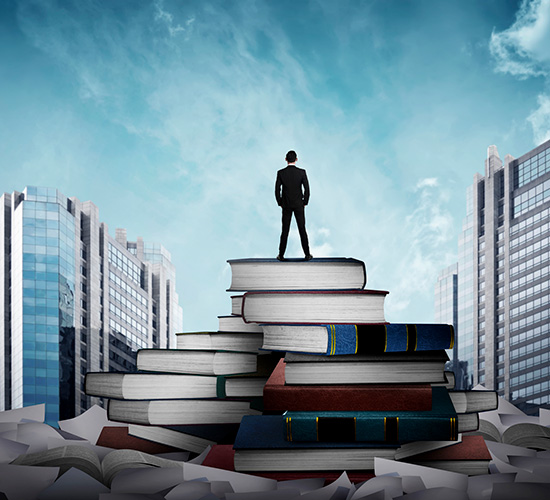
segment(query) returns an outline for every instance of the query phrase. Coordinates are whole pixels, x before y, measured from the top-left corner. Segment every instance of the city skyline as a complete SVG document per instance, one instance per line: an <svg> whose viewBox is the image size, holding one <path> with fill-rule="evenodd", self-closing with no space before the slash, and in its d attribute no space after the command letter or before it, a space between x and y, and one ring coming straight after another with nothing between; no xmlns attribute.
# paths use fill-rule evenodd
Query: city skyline
<svg viewBox="0 0 550 500"><path fill-rule="evenodd" d="M466 191L475 173L483 170L486 148L496 143L502 152L516 157L549 138L550 108L549 1L385 2L211 2L141 1L129 8L123 3L68 2L63 4L8 0L1 5L0 35L2 138L6 148L0 163L3 193L19 190L28 184L54 188L83 200L93 200L102 209L102 218L111 227L127 227L130 240L140 235L171 250L186 330L217 329L217 315L228 314L229 258L276 256L281 217L273 193L276 171L283 166L286 150L296 149L301 167L307 168L312 194L306 215L313 256L350 256L366 261L370 288L389 289L386 316L392 322L433 322L433 287L439 270L455 260ZM288 255L301 255L297 232L292 229Z"/></svg>

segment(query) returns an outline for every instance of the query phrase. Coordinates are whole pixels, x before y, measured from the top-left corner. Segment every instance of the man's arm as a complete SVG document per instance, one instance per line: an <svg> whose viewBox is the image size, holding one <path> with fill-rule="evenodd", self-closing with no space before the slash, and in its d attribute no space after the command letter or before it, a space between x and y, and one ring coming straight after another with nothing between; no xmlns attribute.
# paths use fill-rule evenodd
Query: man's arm
<svg viewBox="0 0 550 500"><path fill-rule="evenodd" d="M304 176L303 174L302 184L304 188L303 198L304 206L308 205L310 195L310 191L309 186L307 175L305 169L304 172Z"/></svg>
<svg viewBox="0 0 550 500"><path fill-rule="evenodd" d="M275 195L277 203L280 207L282 204L282 194L281 192L282 182L280 177L280 173L278 171L277 175L275 187Z"/></svg>

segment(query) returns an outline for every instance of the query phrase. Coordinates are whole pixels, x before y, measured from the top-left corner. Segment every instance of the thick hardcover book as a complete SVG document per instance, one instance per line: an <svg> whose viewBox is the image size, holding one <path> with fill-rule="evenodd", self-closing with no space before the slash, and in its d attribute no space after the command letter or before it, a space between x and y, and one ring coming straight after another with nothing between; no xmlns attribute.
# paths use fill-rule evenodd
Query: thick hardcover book
<svg viewBox="0 0 550 500"><path fill-rule="evenodd" d="M448 349L452 349L454 345L454 330L452 325L442 324L342 324L308 325L268 324L262 326L264 334L263 349L330 355L339 355L378 352L403 352Z"/></svg>
<svg viewBox="0 0 550 500"><path fill-rule="evenodd" d="M291 442L284 439L284 420L281 415L244 416L234 445L235 451L235 470L240 471L300 471L323 470L372 470L374 465L374 457L393 459L398 445L381 443L335 442L326 443L312 442Z"/></svg>
<svg viewBox="0 0 550 500"><path fill-rule="evenodd" d="M241 315L224 315L218 316L218 327L220 332L252 333L257 333L262 334L262 328L259 324L255 323L245 323Z"/></svg>
<svg viewBox="0 0 550 500"><path fill-rule="evenodd" d="M253 258L248 259L241 259L227 260L231 267L232 279L229 291L266 290L289 290L324 289L328 290L341 289L363 289L366 284L366 270L364 262L350 258L318 258L308 261L301 259L287 259L282 262L272 258Z"/></svg>
<svg viewBox="0 0 550 500"><path fill-rule="evenodd" d="M266 323L305 324L330 324L385 323L384 312L384 299L388 292L379 290L342 290L336 291L310 290L308 291L280 291L248 292L244 295L242 305L242 316L245 322Z"/></svg>
<svg viewBox="0 0 550 500"><path fill-rule="evenodd" d="M130 449L140 451L151 454L155 454L177 452L181 450L169 445L150 441L130 434L128 427L120 426L111 427L106 425L102 430L95 445L116 449Z"/></svg>
<svg viewBox="0 0 550 500"><path fill-rule="evenodd" d="M85 391L87 395L109 398L138 400L169 399L196 399L238 397L257 397L262 396L265 383L268 378L245 376L241 377L233 376L216 376L161 373L124 373L102 372L88 372L85 378Z"/></svg>
<svg viewBox="0 0 550 500"><path fill-rule="evenodd" d="M174 425L197 424L238 423L244 415L259 415L259 411L252 408L253 404L249 401L223 400L158 400L142 401L109 399L107 415L110 420L131 423L150 425Z"/></svg>
<svg viewBox="0 0 550 500"><path fill-rule="evenodd" d="M443 349L436 351L424 351L332 356L331 357L305 354L288 353L285 357L286 366L285 371L285 384L299 385L332 384L394 384L425 383L445 383L444 366L449 357Z"/></svg>
<svg viewBox="0 0 550 500"><path fill-rule="evenodd" d="M400 443L416 441L457 440L458 436L458 427L457 414L446 389L435 386L432 390L432 408L428 411L346 411L326 411L322 412L314 411L288 411L283 415L285 422L285 437L288 441L299 442L367 442Z"/></svg>
<svg viewBox="0 0 550 500"><path fill-rule="evenodd" d="M285 361L281 359L265 385L263 395L265 412L304 411L425 411L431 410L432 400L432 392L430 384L385 384L323 385L285 385Z"/></svg>
<svg viewBox="0 0 550 500"><path fill-rule="evenodd" d="M464 435L461 442L454 445L412 456L405 459L405 461L416 464L464 474L473 475L487 474L490 462L492 458L488 449L482 436L474 435Z"/></svg>
<svg viewBox="0 0 550 500"><path fill-rule="evenodd" d="M137 354L137 370L203 375L229 375L255 372L257 368L257 354L238 352L186 350L174 349L140 349Z"/></svg>
<svg viewBox="0 0 550 500"><path fill-rule="evenodd" d="M249 472L249 474L274 479L278 481L285 481L317 478L321 478L325 480L324 485L327 485L338 479L345 470L339 471L295 471L263 472ZM235 451L232 445L217 444L212 446L208 454L201 465L231 471L235 471L234 462ZM356 483L363 482L375 477L373 471L346 471L348 477L351 482Z"/></svg>
<svg viewBox="0 0 550 500"><path fill-rule="evenodd" d="M183 332L176 335L177 348L189 350L218 350L227 351L250 352L257 353L262 345L263 339L263 335L259 333L223 332L218 331L216 332Z"/></svg>

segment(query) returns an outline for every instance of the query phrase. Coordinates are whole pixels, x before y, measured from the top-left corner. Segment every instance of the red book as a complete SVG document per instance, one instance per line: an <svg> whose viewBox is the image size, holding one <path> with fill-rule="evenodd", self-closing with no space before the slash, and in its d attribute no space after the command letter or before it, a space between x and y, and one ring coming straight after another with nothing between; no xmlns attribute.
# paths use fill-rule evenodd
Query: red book
<svg viewBox="0 0 550 500"><path fill-rule="evenodd" d="M157 443L133 436L128 434L128 427L122 426L108 426L103 428L97 441L96 445L117 449L130 449L140 451L145 453L154 454L177 452L181 452L181 449L176 448L162 444Z"/></svg>
<svg viewBox="0 0 550 500"><path fill-rule="evenodd" d="M430 384L371 384L349 385L285 385L285 361L281 359L266 383L263 394L264 412L305 411L430 411L432 406L432 389Z"/></svg>
<svg viewBox="0 0 550 500"><path fill-rule="evenodd" d="M247 474L258 476L281 481L310 478L325 478L325 485L329 484L339 478L343 471L317 471L299 472L294 471L290 472L247 472ZM202 465L230 471L234 471L234 455L235 451L231 445L213 445ZM357 483L365 481L374 477L373 471L348 471L347 474L351 482Z"/></svg>
<svg viewBox="0 0 550 500"><path fill-rule="evenodd" d="M490 453L482 436L476 435L463 435L462 442L443 448L419 454L405 459L405 461L416 464L469 475L479 475L488 474L489 464L492 458Z"/></svg>

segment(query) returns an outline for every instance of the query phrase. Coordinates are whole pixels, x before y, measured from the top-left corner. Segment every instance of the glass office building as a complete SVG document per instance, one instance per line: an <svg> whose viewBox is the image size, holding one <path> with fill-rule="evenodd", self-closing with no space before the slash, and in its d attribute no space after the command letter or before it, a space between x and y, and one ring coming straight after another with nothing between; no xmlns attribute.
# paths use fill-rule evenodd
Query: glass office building
<svg viewBox="0 0 550 500"><path fill-rule="evenodd" d="M3 320L0 324L0 362L2 377L0 388L0 410L45 403L47 422L55 425L58 420L73 417L99 400L87 397L83 391L85 374L89 371L134 370L136 350L145 347L173 347L175 332L181 329L182 313L175 290L175 271L168 252L160 245L152 246L162 258L153 262L147 261L142 238L134 242L126 242L126 230L117 228L115 239L108 234L107 226L99 221L99 211L93 203L66 197L56 189L28 187L20 193L4 194L1 198L0 233L3 237L0 246L0 310Z"/></svg>
<svg viewBox="0 0 550 500"><path fill-rule="evenodd" d="M500 394L528 413L536 413L541 406L550 408L550 150L550 140L516 159L508 154L502 162L495 146L489 146L484 175L475 174L473 184L469 189L468 213L459 244L458 287L458 357L468 362L468 375L474 385L480 383Z"/></svg>

